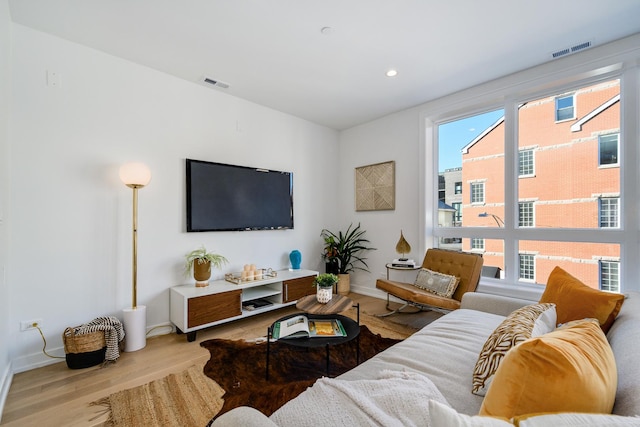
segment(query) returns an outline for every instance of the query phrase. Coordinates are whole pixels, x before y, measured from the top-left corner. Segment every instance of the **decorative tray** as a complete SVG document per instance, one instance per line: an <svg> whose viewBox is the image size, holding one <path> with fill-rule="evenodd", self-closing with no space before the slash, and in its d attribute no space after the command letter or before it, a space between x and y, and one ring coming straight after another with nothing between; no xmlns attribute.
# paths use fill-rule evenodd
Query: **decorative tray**
<svg viewBox="0 0 640 427"><path fill-rule="evenodd" d="M277 277L277 272L270 268L264 269L257 269L253 271L254 275L246 275L246 271L241 272L229 273L225 274L225 280L232 283L237 284L241 284L250 283L267 279Z"/></svg>

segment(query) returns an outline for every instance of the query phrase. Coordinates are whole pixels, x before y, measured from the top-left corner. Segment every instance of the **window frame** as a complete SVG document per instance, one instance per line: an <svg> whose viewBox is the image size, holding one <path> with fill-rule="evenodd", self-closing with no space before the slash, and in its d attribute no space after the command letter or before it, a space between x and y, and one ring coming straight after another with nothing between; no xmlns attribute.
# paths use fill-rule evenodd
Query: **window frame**
<svg viewBox="0 0 640 427"><path fill-rule="evenodd" d="M577 110L575 92L574 93L559 95L555 96L554 103L555 103L554 114L555 123L559 123L571 120L575 120L577 116L576 111ZM560 110L564 110L569 108L573 109L571 117L559 118L559 114ZM572 100L571 107L559 107L558 105L559 101L569 98L573 99Z"/></svg>
<svg viewBox="0 0 640 427"><path fill-rule="evenodd" d="M485 199L486 191L486 186L484 181L470 182L470 203L473 205L481 205L485 203L486 197ZM476 200L477 194L481 194L481 200ZM480 191L475 191L474 188L476 187L482 190Z"/></svg>
<svg viewBox="0 0 640 427"><path fill-rule="evenodd" d="M599 261L599 289L608 292L620 292L620 261L612 260L605 260L603 259ZM608 289L604 289L605 285L605 277L604 266L606 265L611 266L616 265L615 279L616 283L616 290L612 290L610 285L606 285ZM605 273L611 276L611 272L609 271Z"/></svg>
<svg viewBox="0 0 640 427"><path fill-rule="evenodd" d="M620 197L600 197L598 201L598 224L600 229L616 229L620 228ZM608 218L610 214L605 217L604 213L603 202L607 200L607 205L610 207L615 205L615 225L603 226L603 221L611 222ZM610 203L615 200L615 204Z"/></svg>
<svg viewBox="0 0 640 427"><path fill-rule="evenodd" d="M460 96L448 96L421 111L420 116L424 124L420 133L426 145L420 145L421 155L420 159L425 193L421 192L424 205L419 206L426 222L419 224L424 236L424 248L437 246L438 238L447 236L467 238L481 236L487 239L503 240L504 268L501 283L481 278L479 290L503 295L537 299L545 287L538 284L529 284L518 280L518 242L523 240L617 244L620 248L620 259L640 259L640 215L633 209L640 199L640 188L637 184L636 171L640 169L640 145L629 141L640 141L640 127L637 119L640 115L640 48L630 57L619 54L567 70L561 79L555 71L543 72L536 68L535 77L528 80L522 76L528 73L517 73L514 77L522 81L506 87L511 80L507 78L498 79L495 84L505 84L504 88L496 90L494 85L483 85L473 88L473 93L477 95L471 103L467 101L468 92L464 91ZM513 225L517 217L518 177L518 164L509 160L505 167L504 227L462 227L454 228L439 227L431 219L438 213L432 200L434 194L433 177L437 177L438 149L437 125L500 109L504 110L505 136L505 159L517 158L517 118L519 105L530 100L576 90L585 86L607 81L612 79L620 79L620 165L626 165L620 176L620 190L629 200L620 199L620 229L596 229L599 233L593 233L594 229L543 228L518 228ZM629 262L620 265L620 291L640 290L640 283L634 279L640 274L640 263ZM620 63L614 64L614 58Z"/></svg>
<svg viewBox="0 0 640 427"><path fill-rule="evenodd" d="M518 227L523 228L530 228L535 227L535 203L532 201L519 201L518 204ZM530 207L530 215L527 216L530 217L530 224L523 224L522 217L523 217L522 213L522 209L523 205Z"/></svg>
<svg viewBox="0 0 640 427"><path fill-rule="evenodd" d="M518 178L524 178L531 177L535 176L535 150L531 148L525 149L520 149L518 155ZM522 169L523 169L522 165L522 161L521 154L526 152L530 153L531 173L521 173Z"/></svg>
<svg viewBox="0 0 640 427"><path fill-rule="evenodd" d="M620 133L610 133L606 134L598 135L598 166L602 168L613 167L620 167ZM616 143L616 163L602 163L602 142L603 137L610 137L613 136L617 136Z"/></svg>

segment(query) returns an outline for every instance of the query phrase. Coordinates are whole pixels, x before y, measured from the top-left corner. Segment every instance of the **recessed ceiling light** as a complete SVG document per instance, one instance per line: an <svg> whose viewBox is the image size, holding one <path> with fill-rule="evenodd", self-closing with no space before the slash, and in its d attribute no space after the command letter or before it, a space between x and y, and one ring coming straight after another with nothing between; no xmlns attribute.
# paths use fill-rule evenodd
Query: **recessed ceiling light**
<svg viewBox="0 0 640 427"><path fill-rule="evenodd" d="M330 27L327 26L323 27L322 27L320 31L322 35L330 35L333 31L334 30Z"/></svg>
<svg viewBox="0 0 640 427"><path fill-rule="evenodd" d="M384 74L388 77L393 77L397 76L398 72L398 71L394 69L390 69Z"/></svg>

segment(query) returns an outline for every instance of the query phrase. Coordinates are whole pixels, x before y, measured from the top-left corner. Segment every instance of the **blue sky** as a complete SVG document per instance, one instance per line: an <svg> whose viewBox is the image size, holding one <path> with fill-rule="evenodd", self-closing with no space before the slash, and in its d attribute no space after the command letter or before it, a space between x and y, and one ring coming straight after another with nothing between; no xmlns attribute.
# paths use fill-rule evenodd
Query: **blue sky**
<svg viewBox="0 0 640 427"><path fill-rule="evenodd" d="M462 158L461 149L475 138L486 129L497 121L504 113L503 109L493 111L447 123L439 126L438 130L439 148L439 172L443 172L446 169L458 167L462 166Z"/></svg>

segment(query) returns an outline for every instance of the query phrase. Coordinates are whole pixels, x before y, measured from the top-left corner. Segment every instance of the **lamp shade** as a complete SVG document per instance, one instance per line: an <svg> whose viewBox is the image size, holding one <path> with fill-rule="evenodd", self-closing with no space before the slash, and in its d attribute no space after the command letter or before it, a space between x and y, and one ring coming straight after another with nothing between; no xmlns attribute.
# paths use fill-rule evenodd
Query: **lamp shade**
<svg viewBox="0 0 640 427"><path fill-rule="evenodd" d="M138 162L132 162L120 166L119 173L120 178L124 184L130 187L134 186L139 187L144 187L151 181L151 174L149 168L145 164Z"/></svg>

